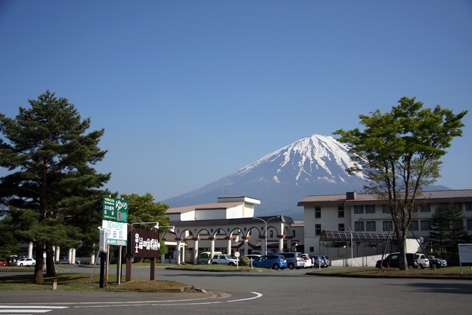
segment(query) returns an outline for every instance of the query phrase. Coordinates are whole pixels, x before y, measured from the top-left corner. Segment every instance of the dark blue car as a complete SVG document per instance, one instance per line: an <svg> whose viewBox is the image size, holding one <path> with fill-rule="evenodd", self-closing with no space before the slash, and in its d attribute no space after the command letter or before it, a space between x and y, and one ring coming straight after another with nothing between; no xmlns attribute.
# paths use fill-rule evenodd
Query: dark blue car
<svg viewBox="0 0 472 315"><path fill-rule="evenodd" d="M284 256L282 255L272 254L268 254L270 255L265 255L260 257L252 263L254 267L267 268L272 268L276 270L280 269L284 269L287 268L287 262Z"/></svg>

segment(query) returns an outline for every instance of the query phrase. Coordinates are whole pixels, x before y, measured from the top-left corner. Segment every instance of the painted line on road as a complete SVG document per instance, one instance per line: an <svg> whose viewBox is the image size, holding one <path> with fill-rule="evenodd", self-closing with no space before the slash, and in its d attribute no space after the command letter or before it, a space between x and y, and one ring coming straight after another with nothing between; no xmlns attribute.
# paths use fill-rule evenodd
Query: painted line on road
<svg viewBox="0 0 472 315"><path fill-rule="evenodd" d="M251 300L259 298L263 296L261 293L255 292L250 292L256 295L257 296L249 298L243 299L234 300L226 301L229 303L235 302L239 302Z"/></svg>
<svg viewBox="0 0 472 315"><path fill-rule="evenodd" d="M121 307L150 306L148 305L157 306L175 306L179 305L182 306L199 305L203 305L220 304L227 303L242 302L259 298L263 296L263 294L256 292L250 292L256 296L236 300L220 301L194 302L174 302L166 301L168 302L157 303L154 301L150 303L145 303L141 302L129 304L128 303L124 304L115 304L115 305L107 303L108 304L88 305L84 305L74 306L74 308L91 308L114 307Z"/></svg>

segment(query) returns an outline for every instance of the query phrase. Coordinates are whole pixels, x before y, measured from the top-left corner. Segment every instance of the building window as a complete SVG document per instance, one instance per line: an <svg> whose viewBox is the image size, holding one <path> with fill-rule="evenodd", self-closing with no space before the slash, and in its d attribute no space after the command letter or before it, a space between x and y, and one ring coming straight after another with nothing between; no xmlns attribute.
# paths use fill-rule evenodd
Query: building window
<svg viewBox="0 0 472 315"><path fill-rule="evenodd" d="M467 230L472 230L472 219L468 219L467 222Z"/></svg>
<svg viewBox="0 0 472 315"><path fill-rule="evenodd" d="M339 223L341 224L338 224L338 231L344 232L345 230L345 225L343 223Z"/></svg>
<svg viewBox="0 0 472 315"><path fill-rule="evenodd" d="M319 207L315 207L315 218L321 218L321 208Z"/></svg>
<svg viewBox="0 0 472 315"><path fill-rule="evenodd" d="M354 208L354 213L357 214L363 214L364 212L364 206L362 205L355 205Z"/></svg>
<svg viewBox="0 0 472 315"><path fill-rule="evenodd" d="M430 226L431 224L430 220L421 220L421 230L424 231L428 231L430 230Z"/></svg>
<svg viewBox="0 0 472 315"><path fill-rule="evenodd" d="M355 222L355 231L364 231L364 222Z"/></svg>
<svg viewBox="0 0 472 315"><path fill-rule="evenodd" d="M321 235L322 230L321 229L321 224L315 224L315 235Z"/></svg>
<svg viewBox="0 0 472 315"><path fill-rule="evenodd" d="M472 202L467 202L465 203L466 207L466 211L472 211Z"/></svg>
<svg viewBox="0 0 472 315"><path fill-rule="evenodd" d="M391 213L391 210L389 206L387 205L382 205L382 213Z"/></svg>
<svg viewBox="0 0 472 315"><path fill-rule="evenodd" d="M338 209L338 218L344 218L344 208L343 206L339 206Z"/></svg>
<svg viewBox="0 0 472 315"><path fill-rule="evenodd" d="M456 210L458 211L462 211L462 203L460 202L456 202L455 204L454 202Z"/></svg>
<svg viewBox="0 0 472 315"><path fill-rule="evenodd" d="M392 221L383 221L383 231L391 231L392 229Z"/></svg>
<svg viewBox="0 0 472 315"><path fill-rule="evenodd" d="M292 236L295 237L296 237L296 231L294 230L292 230Z"/></svg>
<svg viewBox="0 0 472 315"><path fill-rule="evenodd" d="M366 213L375 213L375 205L366 205Z"/></svg>
<svg viewBox="0 0 472 315"><path fill-rule="evenodd" d="M272 229L270 232L270 236L268 237L273 238L274 231L273 233ZM295 232L295 230L292 231Z"/></svg>
<svg viewBox="0 0 472 315"><path fill-rule="evenodd" d="M367 221L366 224L366 231L376 231L376 222L374 221Z"/></svg>
<svg viewBox="0 0 472 315"><path fill-rule="evenodd" d="M421 205L420 210L420 212L431 212L431 204L427 203L429 204L425 204Z"/></svg>
<svg viewBox="0 0 472 315"><path fill-rule="evenodd" d="M411 222L410 229L413 231L418 231L418 221L416 220L412 220Z"/></svg>

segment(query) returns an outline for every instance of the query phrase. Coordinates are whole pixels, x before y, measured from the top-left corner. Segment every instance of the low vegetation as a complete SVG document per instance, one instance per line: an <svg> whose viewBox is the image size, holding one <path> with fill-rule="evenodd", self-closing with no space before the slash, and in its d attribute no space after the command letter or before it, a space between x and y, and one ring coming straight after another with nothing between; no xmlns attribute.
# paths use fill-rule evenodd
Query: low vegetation
<svg viewBox="0 0 472 315"><path fill-rule="evenodd" d="M385 268L380 270L377 268L368 267L333 269L324 269L320 271L316 270L317 271L307 272L312 275L329 276L349 276L356 277L354 276L373 277L421 277L444 278L457 278L472 279L472 270L470 266L462 267L462 275L460 267L455 267L439 268L435 270L429 269L400 270L397 268Z"/></svg>

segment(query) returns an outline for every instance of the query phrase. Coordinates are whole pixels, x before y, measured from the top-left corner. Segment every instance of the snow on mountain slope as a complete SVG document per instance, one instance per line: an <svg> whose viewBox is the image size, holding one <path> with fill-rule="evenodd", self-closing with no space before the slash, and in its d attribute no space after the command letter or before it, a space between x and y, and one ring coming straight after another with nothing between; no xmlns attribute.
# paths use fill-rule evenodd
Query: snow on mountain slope
<svg viewBox="0 0 472 315"><path fill-rule="evenodd" d="M304 181L326 180L332 183L343 182L349 182L349 177L345 169L354 165L350 159L346 147L331 136L314 135L303 138L295 142L265 156L255 162L244 167L227 176L228 177L243 177L252 173L257 180L267 179L271 179L276 182L287 181L291 181L295 182ZM364 179L363 173L359 173L357 177ZM265 172L259 172L264 168Z"/></svg>

